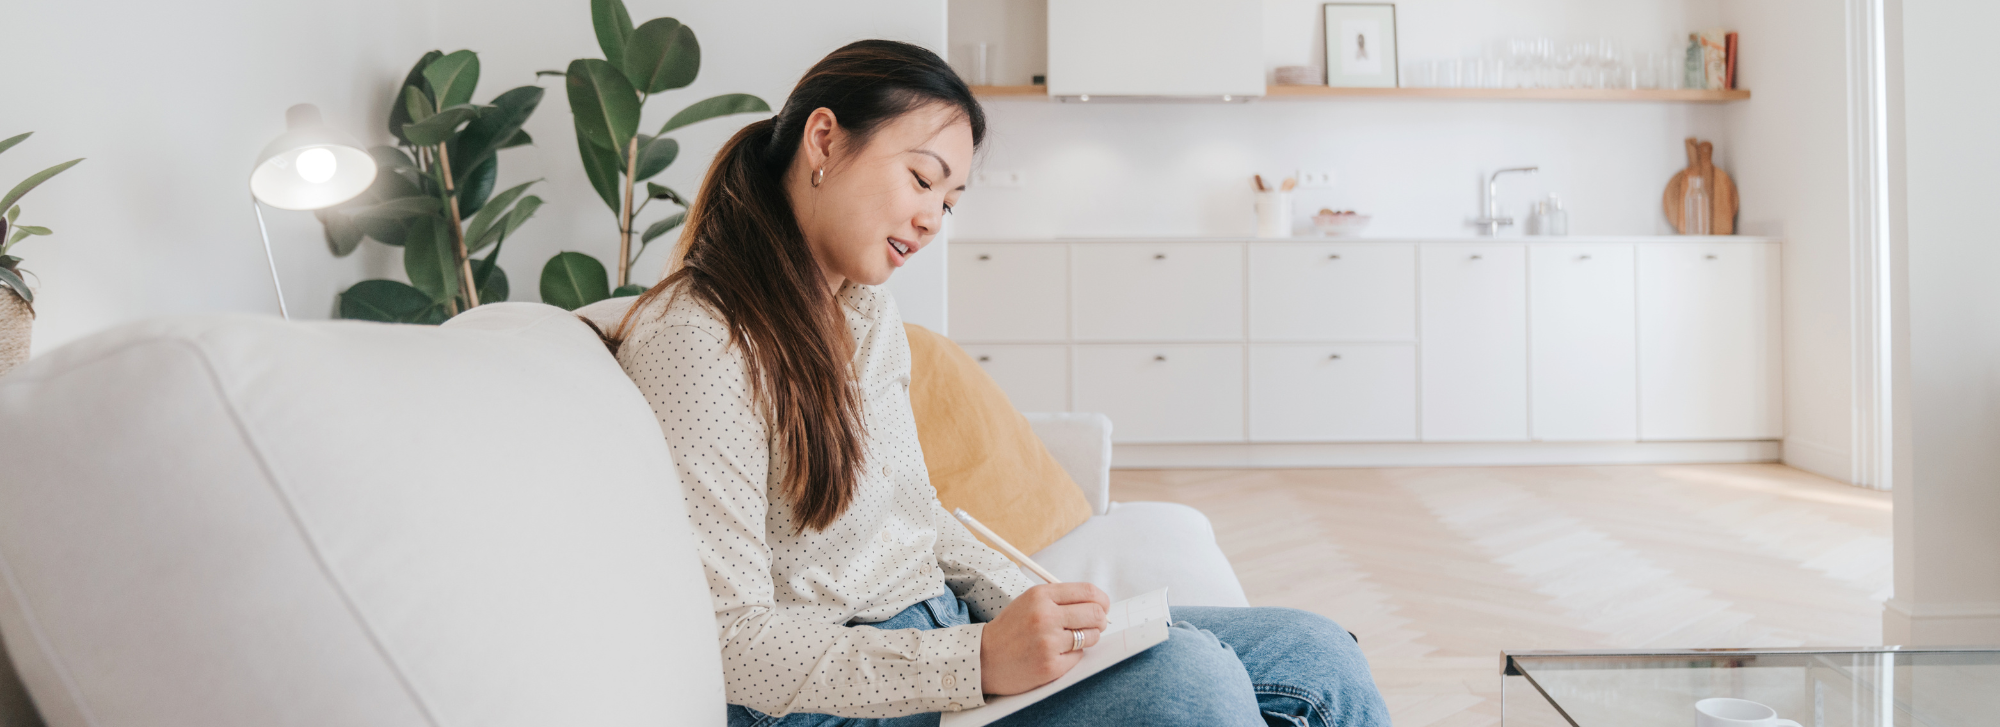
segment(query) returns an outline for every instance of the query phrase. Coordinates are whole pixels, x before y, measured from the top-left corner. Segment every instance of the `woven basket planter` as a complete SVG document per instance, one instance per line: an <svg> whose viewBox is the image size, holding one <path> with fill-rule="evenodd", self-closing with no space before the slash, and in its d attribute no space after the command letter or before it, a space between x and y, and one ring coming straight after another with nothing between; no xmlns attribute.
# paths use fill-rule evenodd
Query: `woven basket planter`
<svg viewBox="0 0 2000 727"><path fill-rule="evenodd" d="M11 369L27 360L29 356L33 315L28 305L10 289L0 288L0 376L4 376Z"/></svg>

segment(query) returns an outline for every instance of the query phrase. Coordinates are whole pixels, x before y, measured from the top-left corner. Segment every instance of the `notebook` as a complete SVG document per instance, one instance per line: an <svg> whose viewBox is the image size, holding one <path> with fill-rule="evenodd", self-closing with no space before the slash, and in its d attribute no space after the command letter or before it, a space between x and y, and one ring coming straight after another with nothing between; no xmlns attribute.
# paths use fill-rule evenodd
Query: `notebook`
<svg viewBox="0 0 2000 727"><path fill-rule="evenodd" d="M1167 589L1161 589L1114 603L1107 614L1107 625L1097 644L1084 650L1082 659L1064 675L1045 685L1021 694L987 697L985 706L969 710L943 714L940 727L979 727L1000 719L1061 691L1103 670L1166 640L1171 619L1167 603Z"/></svg>

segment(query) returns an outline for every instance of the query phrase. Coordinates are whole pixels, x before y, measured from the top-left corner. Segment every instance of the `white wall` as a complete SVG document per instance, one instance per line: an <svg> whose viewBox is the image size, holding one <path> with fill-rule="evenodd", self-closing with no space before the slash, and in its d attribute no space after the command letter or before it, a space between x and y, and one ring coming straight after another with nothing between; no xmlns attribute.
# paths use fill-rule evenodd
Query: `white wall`
<svg viewBox="0 0 2000 727"><path fill-rule="evenodd" d="M1907 428L1898 434L1899 454L1909 454L1895 489L1896 591L1885 614L1884 633L1888 643L1986 645L2000 642L2000 570L1994 567L2000 546L2000 344L2000 288L1992 280L2000 265L2000 238L1989 212L2000 193L2000 180L1990 171L2000 165L2000 139L1993 136L1991 120L2000 114L2000 77L1965 70L1981 67L1986 31L2000 21L2000 4L1946 0L1904 0L1890 3L1892 17L1900 9L1900 72L1891 74L1893 123L1900 118L1902 152L1890 157L1905 185L1899 244L1906 254L1907 344L1902 353L1907 365L1899 405L1908 406Z"/></svg>
<svg viewBox="0 0 2000 727"><path fill-rule="evenodd" d="M1783 276L1785 331L1786 436L1783 456L1788 464L1844 481L1855 481L1853 442L1853 304L1849 206L1849 161L1846 3L1821 0L1748 0L1724 4L1724 24L1742 34L1739 86L1753 90L1753 100L1723 108L1725 144L1718 144L1719 163L1732 170L1742 199L1741 231L1784 237Z"/></svg>
<svg viewBox="0 0 2000 727"><path fill-rule="evenodd" d="M200 5L114 0L92 3L42 2L10 4L5 19L12 30L0 47L0 97L7 101L0 137L35 130L35 136L0 157L0 184L9 188L36 170L73 157L89 158L26 197L23 220L53 228L57 235L24 242L15 250L39 277L34 347L41 352L113 324L156 315L205 311L278 313L248 191L248 174L259 148L284 131L284 109L300 101L319 104L330 123L357 135L379 136L390 92L414 59L431 44L431 16L422 6L388 0L323 3L210 0ZM326 250L317 221L308 213L273 211L269 215L279 269L295 316L326 317L334 294L354 281L400 269L400 257L378 249L337 261Z"/></svg>
<svg viewBox="0 0 2000 727"><path fill-rule="evenodd" d="M345 3L206 1L192 5L115 0L104 3L25 3L6 14L12 32L0 50L0 96L9 100L1 137L34 129L30 141L0 156L0 180L6 187L49 164L80 156L90 158L26 198L27 220L58 232L16 248L39 279L35 349L42 352L118 323L162 314L231 311L277 314L247 189L248 170L259 148L283 131L283 111L294 102L316 102L332 124L368 144L387 143L386 106L410 65L427 49L474 49L483 61L477 101L534 80L534 70L563 68L570 59L598 55L586 3L363 0ZM650 103L645 123L655 126L686 104L719 92L756 92L776 107L810 63L848 41L881 36L943 49L945 9L939 0L876 0L833 4L796 0L701 3L627 0L635 21L674 15L694 28L703 42L704 71L693 86ZM500 185L545 177L533 190L549 203L507 245L502 259L517 300L537 300L540 266L558 250L584 250L609 263L616 258L615 222L582 175L561 79L547 79L548 95L528 128L538 145L502 153ZM400 251L370 241L353 257L335 260L326 250L318 222L308 213L267 210L279 269L294 318L328 318L335 293L364 278L403 278ZM660 181L690 195L720 142L755 115L715 120L678 132L683 154ZM893 281L909 319L942 328L944 295L942 261L918 261ZM656 281L671 239L662 239L635 270L637 282Z"/></svg>

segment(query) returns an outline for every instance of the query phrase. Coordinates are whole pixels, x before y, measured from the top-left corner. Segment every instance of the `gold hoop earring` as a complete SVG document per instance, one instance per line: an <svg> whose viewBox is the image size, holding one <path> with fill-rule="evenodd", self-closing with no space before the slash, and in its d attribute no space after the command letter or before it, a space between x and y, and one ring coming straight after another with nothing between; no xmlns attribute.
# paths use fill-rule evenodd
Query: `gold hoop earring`
<svg viewBox="0 0 2000 727"><path fill-rule="evenodd" d="M822 185L824 176L824 167L816 169L810 180L810 185L816 188Z"/></svg>

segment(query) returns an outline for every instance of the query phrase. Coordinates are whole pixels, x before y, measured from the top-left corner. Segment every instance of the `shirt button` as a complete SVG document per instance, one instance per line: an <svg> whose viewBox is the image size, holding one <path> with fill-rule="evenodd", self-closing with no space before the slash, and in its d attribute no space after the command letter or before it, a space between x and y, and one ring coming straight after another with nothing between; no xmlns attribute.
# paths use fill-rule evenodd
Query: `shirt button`
<svg viewBox="0 0 2000 727"><path fill-rule="evenodd" d="M961 705L956 702L951 702L946 705L947 711L953 711L951 712L961 711L962 709Z"/></svg>
<svg viewBox="0 0 2000 727"><path fill-rule="evenodd" d="M943 676L942 682L944 687L948 689L956 688L955 687L957 679L956 679L955 675L947 674Z"/></svg>
<svg viewBox="0 0 2000 727"><path fill-rule="evenodd" d="M892 537L886 530L878 533L878 539L883 542L886 543L892 542Z"/></svg>
<svg viewBox="0 0 2000 727"><path fill-rule="evenodd" d="M890 465L884 464L882 468L882 473L884 477L892 477L892 469Z"/></svg>

